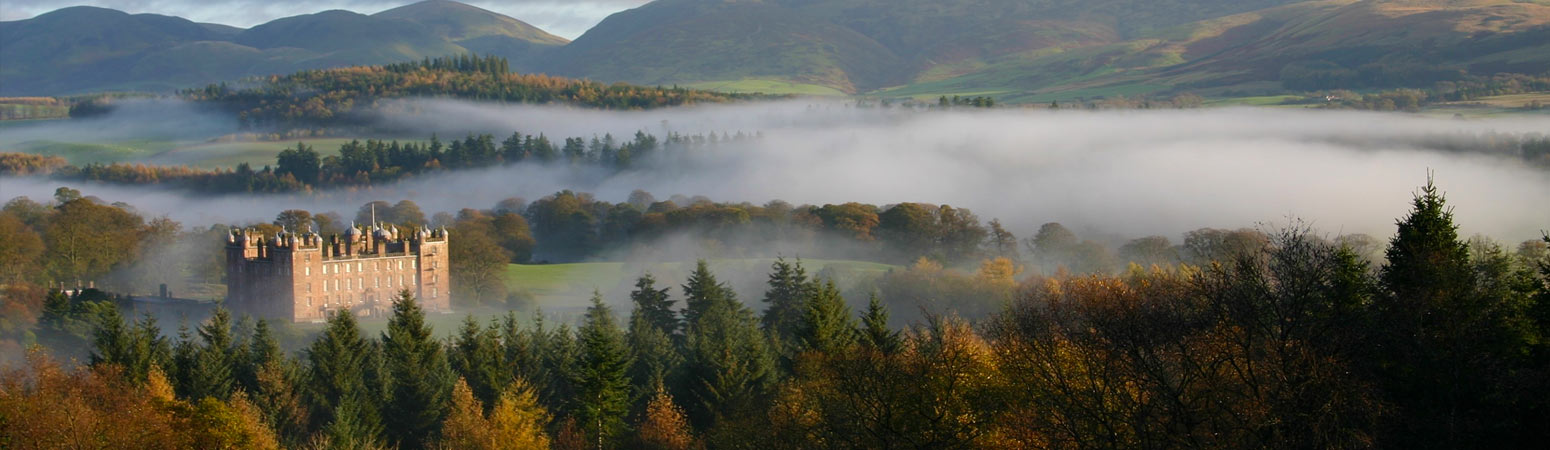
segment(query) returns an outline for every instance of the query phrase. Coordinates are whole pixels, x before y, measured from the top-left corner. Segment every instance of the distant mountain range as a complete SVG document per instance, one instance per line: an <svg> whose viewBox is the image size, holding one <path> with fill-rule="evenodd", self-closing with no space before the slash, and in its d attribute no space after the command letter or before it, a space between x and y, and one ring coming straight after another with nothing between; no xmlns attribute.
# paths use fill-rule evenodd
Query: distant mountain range
<svg viewBox="0 0 1550 450"><path fill-rule="evenodd" d="M245 30L169 17L85 7L66 8L26 20L0 23L0 95L53 95L104 90L159 90L311 68L384 63L466 52L503 56L518 70L600 80L738 90L863 93L898 96L993 95L1004 101L1045 101L1049 99L1190 91L1212 94L1298 89L1421 86L1471 75L1550 72L1550 0L660 0L612 15L572 43L509 17L456 2L434 0L366 16L338 10L281 19Z"/></svg>

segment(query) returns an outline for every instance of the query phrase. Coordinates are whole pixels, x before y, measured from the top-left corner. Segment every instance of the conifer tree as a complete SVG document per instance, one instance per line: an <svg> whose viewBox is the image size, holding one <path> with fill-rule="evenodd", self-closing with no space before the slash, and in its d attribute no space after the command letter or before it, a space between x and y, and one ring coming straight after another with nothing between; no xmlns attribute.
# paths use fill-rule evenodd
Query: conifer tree
<svg viewBox="0 0 1550 450"><path fill-rule="evenodd" d="M633 363L629 371L629 377L635 388L634 393L637 398L644 399L648 398L649 390L656 386L668 383L669 379L682 363L682 357L670 336L651 323L642 314L632 314L629 328L625 336Z"/></svg>
<svg viewBox="0 0 1550 450"><path fill-rule="evenodd" d="M494 325L488 328L481 327L471 314L465 318L449 354L452 368L460 375L479 401L485 405L493 405L499 394L499 388L507 383L511 376L506 370L503 352L500 344L499 335Z"/></svg>
<svg viewBox="0 0 1550 450"><path fill-rule="evenodd" d="M375 347L364 339L353 315L347 311L339 311L330 315L325 329L322 334L305 352L309 364L307 394L314 429L323 429L333 444L354 443L361 445L376 442L382 431L379 412L368 400L377 398L369 373L373 369Z"/></svg>
<svg viewBox="0 0 1550 450"><path fill-rule="evenodd" d="M99 316L100 325L93 333L94 348L89 359L93 366L108 364L119 366L127 380L137 383L144 383L153 368L171 365L171 350L153 316L147 315L130 328L116 307L107 303L105 308L101 308Z"/></svg>
<svg viewBox="0 0 1550 450"><path fill-rule="evenodd" d="M886 308L881 302L877 294L873 293L869 299L868 309L862 319L864 329L861 334L862 341L868 347L882 352L886 354L892 354L899 350L901 342L899 333L889 327L889 314Z"/></svg>
<svg viewBox="0 0 1550 450"><path fill-rule="evenodd" d="M679 325L677 314L673 309L674 301L669 298L668 292L669 288L656 289L655 285L656 280L652 274L646 272L636 281L635 288L631 293L631 299L634 304L633 317L638 317L667 335L671 335L678 329Z"/></svg>
<svg viewBox="0 0 1550 450"><path fill-rule="evenodd" d="M810 284L808 297L805 303L802 320L799 324L797 339L801 342L802 350L838 354L843 352L855 343L856 335L854 321L848 308L832 280L821 283L815 280Z"/></svg>
<svg viewBox="0 0 1550 450"><path fill-rule="evenodd" d="M769 287L763 299L767 306L761 319L762 327L778 345L777 349L783 358L789 358L793 356L800 344L798 335L801 330L806 307L804 303L812 295L810 291L812 287L800 262L788 263L780 257L773 265L767 283Z"/></svg>
<svg viewBox="0 0 1550 450"><path fill-rule="evenodd" d="M234 384L232 351L234 347L231 332L231 318L228 310L217 307L210 320L198 328L197 332L203 344L195 353L195 359L188 376L189 387L186 397L195 403L207 396L222 400L229 396Z"/></svg>
<svg viewBox="0 0 1550 450"><path fill-rule="evenodd" d="M383 416L390 441L402 448L420 448L429 443L439 429L446 413L455 379L440 342L436 341L431 328L425 322L425 315L414 296L407 289L400 292L393 305L393 314L381 339L385 366L391 381L390 395Z"/></svg>
<svg viewBox="0 0 1550 450"><path fill-rule="evenodd" d="M550 415L538 402L534 389L523 380L517 380L503 389L499 399L489 415L492 431L497 441L503 443L505 448L514 450L537 449L548 449L550 442L545 430L550 420Z"/></svg>
<svg viewBox="0 0 1550 450"><path fill-rule="evenodd" d="M760 407L775 376L773 356L767 346L767 341L751 311L735 298L731 290L719 284L701 261L685 290L689 298L691 317L686 326L685 374L688 392L694 397L690 416L699 424L708 426L721 418L754 414Z"/></svg>
<svg viewBox="0 0 1550 450"><path fill-rule="evenodd" d="M582 427L600 447L614 443L625 427L624 418L629 408L630 386L627 373L631 363L624 338L610 307L603 303L601 293L594 292L591 306L587 311L583 325L579 330L580 355L581 359L572 378L575 387L577 407L575 414Z"/></svg>
<svg viewBox="0 0 1550 450"><path fill-rule="evenodd" d="M258 374L266 366L273 364L285 369L289 369L291 365L289 359L281 348L278 340L271 330L267 320L258 320L254 326L254 330L247 349L239 378L239 383L246 392L258 392Z"/></svg>
<svg viewBox="0 0 1550 450"><path fill-rule="evenodd" d="M686 328L694 325L702 314L712 305L730 300L735 302L735 299L730 299L733 295L730 289L716 279L715 275L709 270L706 260L698 260L695 269L682 287L685 298L685 307L683 318Z"/></svg>

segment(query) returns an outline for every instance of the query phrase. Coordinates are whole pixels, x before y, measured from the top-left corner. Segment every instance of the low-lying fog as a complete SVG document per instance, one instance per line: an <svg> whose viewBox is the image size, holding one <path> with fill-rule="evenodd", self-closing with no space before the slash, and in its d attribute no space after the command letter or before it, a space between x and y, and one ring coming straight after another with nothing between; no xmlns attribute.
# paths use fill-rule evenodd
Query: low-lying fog
<svg viewBox="0 0 1550 450"><path fill-rule="evenodd" d="M361 192L334 192L311 196L258 196L225 199L151 188L76 186L85 193L190 223L266 221L290 207L350 214L365 201L411 199L428 212L489 207L507 196L534 199L565 189L595 193L602 200L623 201L632 190L643 189L661 198L676 194L758 203L778 199L797 204L926 202L970 208L984 220L999 218L1020 236L1030 235L1040 223L1058 221L1074 229L1134 236L1156 234L1172 236L1201 227L1238 227L1303 218L1327 233L1365 233L1387 237L1430 169L1446 194L1465 233L1483 233L1510 243L1532 238L1550 226L1550 170L1529 166L1516 156L1423 150L1414 143L1424 136L1550 132L1550 116L1479 120L1457 120L1413 115L1301 110L1233 109L1123 111L963 110L950 112L868 108L811 100L616 113L563 107L495 105L431 100L398 103L383 113L382 123L418 136L460 137L469 132L495 134L498 141L514 131L546 134L553 139L611 133L625 141L639 129L651 134L760 133L762 137L685 160L616 174L597 169L527 165L445 173ZM44 200L62 182L12 178L0 179L0 200L23 195Z"/></svg>

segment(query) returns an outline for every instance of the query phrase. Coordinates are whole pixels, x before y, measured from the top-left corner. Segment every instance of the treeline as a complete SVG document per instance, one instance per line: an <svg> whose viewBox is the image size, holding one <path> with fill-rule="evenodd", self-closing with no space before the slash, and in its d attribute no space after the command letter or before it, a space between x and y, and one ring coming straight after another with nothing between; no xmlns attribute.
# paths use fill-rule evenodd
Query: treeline
<svg viewBox="0 0 1550 450"><path fill-rule="evenodd" d="M1521 265L1499 247L1461 241L1448 206L1434 187L1426 186L1399 225L1378 266L1302 227L1271 232L1264 245L1203 266L1174 265L1120 275L1029 277L994 315L976 323L942 314L897 330L880 300L848 302L829 280L808 275L800 263L781 260L772 265L761 302L743 302L702 262L675 292L644 273L631 293L629 314L618 314L598 297L577 324L526 323L513 314L484 324L470 316L449 340L438 341L412 297L400 295L385 333L368 337L349 314L334 315L320 335L296 355L281 352L271 329L218 313L199 327L168 340L153 321L130 322L111 308L99 308L91 338L91 367L71 373L42 357L0 379L0 426L16 448L51 447L87 439L105 446L495 448L1334 448L1529 448L1550 437L1550 340L1550 256Z"/></svg>
<svg viewBox="0 0 1550 450"><path fill-rule="evenodd" d="M1550 74L1535 76L1519 74L1498 74L1489 77L1467 76L1452 80L1437 82L1429 88L1402 88L1363 93L1351 91L1355 86L1349 85L1312 89L1319 92L1310 97L1308 101L1319 103L1325 108L1417 112L1424 106L1446 102L1464 102L1486 97L1550 91Z"/></svg>
<svg viewBox="0 0 1550 450"><path fill-rule="evenodd" d="M257 87L235 88L223 83L179 92L184 98L210 103L235 113L244 128L310 128L367 125L361 113L376 108L381 100L412 97L447 97L471 100L542 104L560 103L607 109L644 109L751 98L745 94L726 94L678 88L647 87L571 79L538 74L517 74L504 71L504 60L494 57L459 56L415 63L303 71L289 75L268 77Z"/></svg>
<svg viewBox="0 0 1550 450"><path fill-rule="evenodd" d="M12 153L0 153L0 175L44 175L63 180L75 180L137 185L155 184L167 185L205 194L306 192L317 188L363 187L400 180L414 175L449 170L470 169L526 163L592 166L615 171L627 170L661 159L683 158L692 153L757 138L743 133L732 134L684 135L670 132L664 141L639 131L629 141L622 141L609 134L593 138L570 137L558 143L541 134L529 135L516 132L498 143L492 134L468 135L463 139L444 142L434 135L427 142L370 140L342 143L336 155L325 156L303 142L279 152L274 165L255 169L246 162L229 169L208 169L185 166L161 166L128 163L69 165L62 158Z"/></svg>

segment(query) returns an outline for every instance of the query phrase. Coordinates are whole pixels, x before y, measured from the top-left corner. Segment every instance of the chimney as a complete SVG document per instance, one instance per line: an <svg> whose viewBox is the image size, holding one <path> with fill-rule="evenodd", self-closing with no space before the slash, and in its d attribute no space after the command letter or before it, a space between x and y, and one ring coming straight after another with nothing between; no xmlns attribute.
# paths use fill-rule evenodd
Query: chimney
<svg viewBox="0 0 1550 450"><path fill-rule="evenodd" d="M160 297L164 299L170 298L168 291L167 284L163 283L159 285Z"/></svg>

